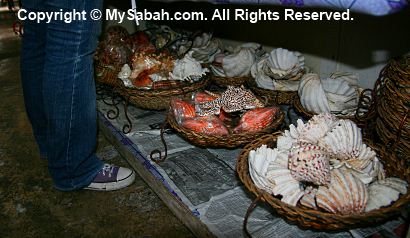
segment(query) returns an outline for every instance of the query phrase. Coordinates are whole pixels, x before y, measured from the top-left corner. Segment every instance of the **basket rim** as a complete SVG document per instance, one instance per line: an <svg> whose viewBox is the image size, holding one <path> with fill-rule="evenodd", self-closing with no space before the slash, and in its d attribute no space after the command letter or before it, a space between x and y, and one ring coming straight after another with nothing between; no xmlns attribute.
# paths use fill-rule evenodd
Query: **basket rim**
<svg viewBox="0 0 410 238"><path fill-rule="evenodd" d="M303 228L332 231L337 231L349 229L356 227L361 227L379 223L386 220L391 217L400 213L401 209L409 202L410 196L410 189L397 200L389 206L370 211L362 214L342 215L316 210L302 206L292 206L283 202L278 198L256 187L249 174L248 155L251 149L255 149L269 141L276 141L280 134L279 132L267 135L265 135L246 145L237 158L236 169L240 179L247 189L257 196L262 192L262 200L274 208L280 215L282 217L294 223ZM332 222L325 223L324 219L328 219ZM320 218L319 223L313 220L317 219ZM378 221L368 221L371 219L375 219Z"/></svg>
<svg viewBox="0 0 410 238"><path fill-rule="evenodd" d="M279 110L274 120L265 128L261 131L254 133L236 133L238 134L231 133L227 136L209 135L192 131L178 124L171 110L170 109L166 119L171 126L176 131L189 141L199 144L205 147L219 147L234 148L249 142L251 140L255 139L256 137L264 135L280 127L284 121L285 115L284 111ZM196 141L192 141L191 137L195 138L199 138L207 142L203 143Z"/></svg>
<svg viewBox="0 0 410 238"><path fill-rule="evenodd" d="M194 82L189 84L178 87L159 89L143 89L126 87L121 81L120 85L119 90L124 91L127 95L132 96L148 96L146 97L153 96L166 96L166 97L179 95L194 91L204 87L207 86L210 81L210 78L208 74L207 74L199 81Z"/></svg>

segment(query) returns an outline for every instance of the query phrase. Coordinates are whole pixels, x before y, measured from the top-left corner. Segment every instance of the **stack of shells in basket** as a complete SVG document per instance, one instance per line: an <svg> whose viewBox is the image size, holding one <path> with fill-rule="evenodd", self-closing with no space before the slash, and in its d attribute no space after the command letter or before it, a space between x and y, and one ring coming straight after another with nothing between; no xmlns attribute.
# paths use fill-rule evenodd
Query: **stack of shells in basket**
<svg viewBox="0 0 410 238"><path fill-rule="evenodd" d="M148 35L142 31L138 31L134 34L130 35L126 29L120 26L112 26L107 29L105 34L105 38L98 45L94 58L100 63L106 65L121 66L124 64L129 62L131 55L135 52L155 52L156 48L150 42Z"/></svg>
<svg viewBox="0 0 410 238"><path fill-rule="evenodd" d="M382 141L386 144L392 142L396 145L399 158L404 159L410 164L410 56L408 56L391 60L381 73L380 84L375 90L377 94L377 101L376 108L378 116L376 120L376 130Z"/></svg>
<svg viewBox="0 0 410 238"><path fill-rule="evenodd" d="M176 51L183 52L187 49L191 49L180 59L176 59L165 50L161 53L141 52L135 52L131 61L131 67L127 64L125 64L118 75L126 87L133 87L143 89L162 89L173 88L201 80L206 73L210 71L203 65L213 60L215 55L220 51L220 42L212 38L212 34L208 33L203 33L194 38L191 44L181 41L179 47Z"/></svg>
<svg viewBox="0 0 410 238"><path fill-rule="evenodd" d="M281 48L277 48L268 53L265 54L261 57L252 65L251 72L252 76L255 80L258 87L265 89L283 91L297 91L299 86L299 81L305 70L304 61L304 57L301 53L297 52L290 51L286 49Z"/></svg>
<svg viewBox="0 0 410 238"><path fill-rule="evenodd" d="M279 111L278 107L265 107L249 90L239 87L229 86L221 95L208 92L200 92L194 93L191 102L183 101L179 99L174 99L171 103L171 111L178 124L195 132L208 135L227 136L232 133L234 134L247 133L255 133L263 130L274 121ZM234 119L232 114L236 112L241 113L240 119L238 123L232 123Z"/></svg>
<svg viewBox="0 0 410 238"><path fill-rule="evenodd" d="M202 67L201 63L194 59L191 55L191 53L186 54L182 59L175 59L166 53L152 54L136 52L133 57L131 63L132 68L127 64L124 65L118 75L118 78L122 80L125 86L128 87L143 89L165 89L178 87L201 80L203 77L209 70Z"/></svg>
<svg viewBox="0 0 410 238"><path fill-rule="evenodd" d="M361 89L358 86L358 79L357 75L350 73L335 72L330 75L330 77L320 78L319 75L312 73L305 74L301 79L298 91L300 102L304 109L313 114L327 113L331 113L338 116L354 116L357 109Z"/></svg>
<svg viewBox="0 0 410 238"><path fill-rule="evenodd" d="M407 182L395 177L386 177L383 166L375 152L363 142L360 129L351 120L338 119L330 114L318 114L305 124L299 119L296 126L292 125L277 139L277 148L272 149L264 145L249 153L249 172L253 181L257 187L281 198L282 202L295 206L300 205L313 209L346 215L364 213L384 206L388 206L399 198L400 194L407 194Z"/></svg>

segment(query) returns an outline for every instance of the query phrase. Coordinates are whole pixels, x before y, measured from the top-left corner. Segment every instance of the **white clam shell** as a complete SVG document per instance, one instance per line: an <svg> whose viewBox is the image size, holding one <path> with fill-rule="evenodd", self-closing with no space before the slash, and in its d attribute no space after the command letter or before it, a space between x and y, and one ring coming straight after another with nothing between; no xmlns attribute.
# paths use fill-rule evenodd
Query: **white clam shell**
<svg viewBox="0 0 410 238"><path fill-rule="evenodd" d="M268 191L271 194L275 185L270 181L266 177L268 169L269 164L275 159L274 151L266 146L267 145L263 145L255 150L251 150L248 157L249 168L249 172L252 179L256 186L261 189Z"/></svg>
<svg viewBox="0 0 410 238"><path fill-rule="evenodd" d="M342 160L347 160L353 158L357 159L359 161L352 161L352 165L355 164L360 165L360 170L367 166L370 161L366 157L365 161L363 157L357 158L356 157L363 149L366 150L366 149L363 145L361 130L355 123L349 120L340 120L336 123L339 124L336 126L322 138L319 141L319 145L330 151L338 158Z"/></svg>
<svg viewBox="0 0 410 238"><path fill-rule="evenodd" d="M221 52L221 46L222 48L220 41L215 39L210 40L206 45L199 47L193 47L190 52L193 58L197 60L202 63L206 63L213 62L215 58L215 55Z"/></svg>
<svg viewBox="0 0 410 238"><path fill-rule="evenodd" d="M316 74L310 73L304 75L301 80L298 92L302 106L308 110L317 114L329 112L331 111L323 88L319 76Z"/></svg>
<svg viewBox="0 0 410 238"><path fill-rule="evenodd" d="M359 213L363 212L368 199L368 193L365 185L360 179L356 178L353 174L345 170L335 169L331 171L332 175L331 182L328 187L324 186L320 186L316 195L316 202L319 207L333 213L337 213L346 215L350 214Z"/></svg>
<svg viewBox="0 0 410 238"><path fill-rule="evenodd" d="M289 51L289 50L281 48L273 49L268 56L267 64L265 64L265 73L269 76L273 77L275 79L287 79L291 78L295 76L304 69L304 58L302 54L298 52Z"/></svg>
<svg viewBox="0 0 410 238"><path fill-rule="evenodd" d="M315 113L327 112L331 112L335 114L349 115L353 115L357 108L359 97L358 79L356 75L349 73L336 72L329 77L320 79L317 74L305 74L301 81L298 92L302 106L308 110Z"/></svg>
<svg viewBox="0 0 410 238"><path fill-rule="evenodd" d="M249 48L241 48L238 52L228 55L224 56L222 60L222 69L218 67L211 65L212 70L215 75L225 77L237 77L248 76L250 73L251 67L255 61L255 54L253 49Z"/></svg>
<svg viewBox="0 0 410 238"><path fill-rule="evenodd" d="M390 205L390 204L398 199L400 194L404 194L407 193L407 182L397 178L390 177L384 180L380 180L373 183L368 188L370 196L366 206L366 212L377 209L381 207Z"/></svg>

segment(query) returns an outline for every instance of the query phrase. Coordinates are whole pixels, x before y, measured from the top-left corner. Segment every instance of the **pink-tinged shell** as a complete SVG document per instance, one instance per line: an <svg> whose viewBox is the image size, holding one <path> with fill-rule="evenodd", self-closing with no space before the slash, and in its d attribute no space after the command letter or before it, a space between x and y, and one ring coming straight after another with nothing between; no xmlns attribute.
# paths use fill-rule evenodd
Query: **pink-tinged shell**
<svg viewBox="0 0 410 238"><path fill-rule="evenodd" d="M276 115L279 111L279 108L275 107L269 107L267 108L259 108L253 109L245 113L241 118L239 123L237 127L234 128L233 133L253 133L258 132L264 129L271 124L274 119L275 119Z"/></svg>
<svg viewBox="0 0 410 238"><path fill-rule="evenodd" d="M212 101L216 99L217 97L213 95L211 95L205 92L198 92L193 95L193 100L195 104L199 104Z"/></svg>
<svg viewBox="0 0 410 238"><path fill-rule="evenodd" d="M329 185L331 177L330 174L330 166L329 162L330 158L322 147L311 144L306 143L302 143L292 148L289 154L289 169L291 170L291 174L296 180L306 182L310 182L317 185Z"/></svg>
<svg viewBox="0 0 410 238"><path fill-rule="evenodd" d="M183 101L179 99L173 99L170 104L171 110L174 115L174 116L179 124L186 118L192 118L196 116L195 109L195 107L191 104L187 102Z"/></svg>
<svg viewBox="0 0 410 238"><path fill-rule="evenodd" d="M222 122L222 121L215 116L211 116L207 117L202 117L188 118L183 121L182 122L182 126L193 131L198 133L202 133L208 135L228 135L229 133L227 129Z"/></svg>
<svg viewBox="0 0 410 238"><path fill-rule="evenodd" d="M340 214L347 215L364 212L365 208L368 198L368 192L366 187L364 183L352 173L346 170L337 169L333 169L331 173L331 182L329 186L320 186L316 195L316 202L318 206L323 209L332 213L336 213Z"/></svg>

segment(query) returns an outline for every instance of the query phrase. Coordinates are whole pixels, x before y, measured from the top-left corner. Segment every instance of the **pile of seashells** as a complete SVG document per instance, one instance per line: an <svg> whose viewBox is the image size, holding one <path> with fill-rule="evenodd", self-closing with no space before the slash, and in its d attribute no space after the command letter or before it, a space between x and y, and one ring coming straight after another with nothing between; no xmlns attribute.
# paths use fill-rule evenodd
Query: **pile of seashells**
<svg viewBox="0 0 410 238"><path fill-rule="evenodd" d="M281 201L294 206L300 204L311 209L322 210L332 213L347 215L367 212L384 206L388 206L399 198L399 194L407 194L407 182L398 178L390 177L386 178L384 169L375 152L363 142L361 131L354 122L347 120L340 120L330 114L326 113L313 116L306 124L301 120L297 120L297 126L292 125L277 139L277 148L272 149L264 145L249 152L249 172L254 183L257 187L277 196L281 195Z"/></svg>
<svg viewBox="0 0 410 238"><path fill-rule="evenodd" d="M169 57L158 56L147 54L136 54L132 63L133 69L126 63L122 68L117 77L121 79L126 87L151 88L155 82L174 81L187 81L191 82L200 80L210 70L202 67L201 63L196 60L188 53L181 59L174 60Z"/></svg>
<svg viewBox="0 0 410 238"><path fill-rule="evenodd" d="M324 113L331 113L337 115L342 115L351 116L355 114L357 108L361 89L358 86L358 76L351 73L345 73L337 72L330 75L330 77L324 78L320 78L319 75L313 73L305 74L300 81L298 92L302 106L309 111L317 114Z"/></svg>
<svg viewBox="0 0 410 238"><path fill-rule="evenodd" d="M271 90L288 91L297 91L299 86L300 77L305 69L304 64L304 57L301 53L297 52L290 51L282 48L278 48L273 50L269 53L264 54L259 60L252 65L251 70L252 77L254 78L258 86L259 87Z"/></svg>
<svg viewBox="0 0 410 238"><path fill-rule="evenodd" d="M261 45L257 43L246 43L237 47L230 52L217 54L211 67L212 72L215 76L224 77L246 77L250 75L252 65L256 62L263 53L264 52Z"/></svg>

